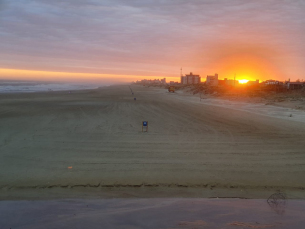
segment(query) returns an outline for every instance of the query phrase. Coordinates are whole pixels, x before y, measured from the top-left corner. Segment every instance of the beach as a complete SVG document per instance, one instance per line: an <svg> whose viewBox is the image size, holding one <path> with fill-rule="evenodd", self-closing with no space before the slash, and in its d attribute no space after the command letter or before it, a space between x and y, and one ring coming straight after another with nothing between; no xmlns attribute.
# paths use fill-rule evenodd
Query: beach
<svg viewBox="0 0 305 229"><path fill-rule="evenodd" d="M145 87L137 85L118 85L91 90L0 94L0 199L39 199L95 196L108 197L214 197L267 198L273 193L279 191L286 193L289 199L305 199L305 117L303 111L270 106L264 111L262 104L245 104L239 103L229 104L223 100L200 101L199 97L178 93L170 93L164 88ZM142 121L148 121L148 132L142 132Z"/></svg>

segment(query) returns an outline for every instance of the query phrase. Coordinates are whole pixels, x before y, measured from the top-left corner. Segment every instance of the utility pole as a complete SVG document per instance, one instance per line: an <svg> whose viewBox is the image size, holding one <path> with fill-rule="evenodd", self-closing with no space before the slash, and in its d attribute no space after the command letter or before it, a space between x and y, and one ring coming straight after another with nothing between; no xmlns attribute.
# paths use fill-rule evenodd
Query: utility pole
<svg viewBox="0 0 305 229"><path fill-rule="evenodd" d="M236 74L235 72L234 79L234 86L235 88L235 84Z"/></svg>

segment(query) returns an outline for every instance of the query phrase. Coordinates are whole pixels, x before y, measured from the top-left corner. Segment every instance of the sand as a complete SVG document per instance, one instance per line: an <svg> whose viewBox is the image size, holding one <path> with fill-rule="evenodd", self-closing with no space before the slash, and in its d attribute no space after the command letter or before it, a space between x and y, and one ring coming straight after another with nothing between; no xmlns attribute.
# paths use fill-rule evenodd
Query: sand
<svg viewBox="0 0 305 229"><path fill-rule="evenodd" d="M111 196L114 192L118 196L168 196L225 197L264 198L279 190L287 193L289 198L305 199L305 122L304 113L290 116L295 110L289 110L287 114L270 105L269 110L261 112L255 104L231 105L226 102L217 104L212 100L204 102L197 97L186 95L182 93L169 93L166 89L145 87L134 85L121 85L92 90L65 92L55 92L12 94L0 94L0 199L20 197L26 193L39 192L39 195L51 196L50 190L56 190L56 197L65 196L64 192L73 194L78 187L78 195L98 190L99 195ZM143 120L150 122L148 133L141 131Z"/></svg>

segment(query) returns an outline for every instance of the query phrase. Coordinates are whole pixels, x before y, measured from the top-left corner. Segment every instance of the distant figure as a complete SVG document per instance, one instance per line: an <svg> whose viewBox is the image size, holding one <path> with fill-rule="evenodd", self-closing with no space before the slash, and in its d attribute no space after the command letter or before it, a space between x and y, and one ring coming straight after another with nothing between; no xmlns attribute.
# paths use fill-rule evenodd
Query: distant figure
<svg viewBox="0 0 305 229"><path fill-rule="evenodd" d="M134 93L131 94L134 95Z"/></svg>
<svg viewBox="0 0 305 229"><path fill-rule="evenodd" d="M133 99L136 100L136 98Z"/></svg>

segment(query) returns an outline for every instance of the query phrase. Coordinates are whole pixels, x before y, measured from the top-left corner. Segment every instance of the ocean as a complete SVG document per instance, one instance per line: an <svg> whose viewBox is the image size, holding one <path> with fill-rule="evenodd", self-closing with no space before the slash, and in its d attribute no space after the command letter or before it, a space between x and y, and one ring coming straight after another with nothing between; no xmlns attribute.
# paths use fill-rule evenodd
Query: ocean
<svg viewBox="0 0 305 229"><path fill-rule="evenodd" d="M100 85L92 83L82 83L60 82L53 82L31 81L20 81L4 80L0 80L0 93L24 93L37 92L58 91L83 90L86 89L95 89L99 87L105 86L109 86L107 85Z"/></svg>

